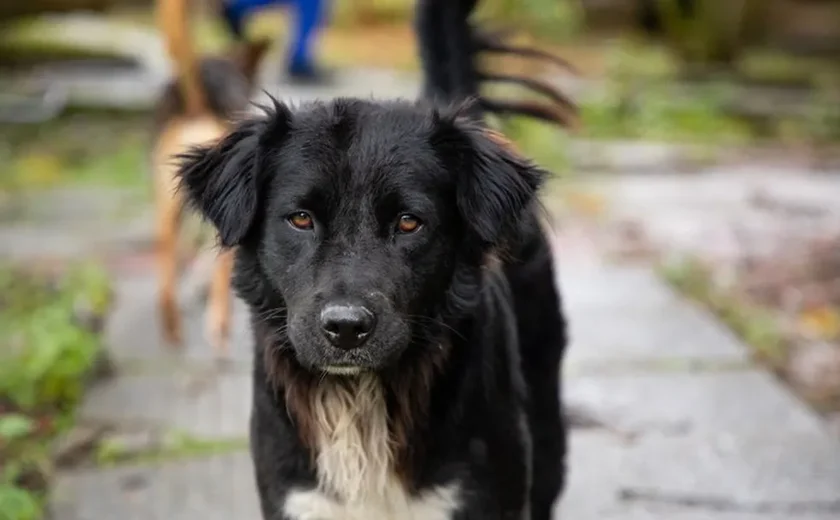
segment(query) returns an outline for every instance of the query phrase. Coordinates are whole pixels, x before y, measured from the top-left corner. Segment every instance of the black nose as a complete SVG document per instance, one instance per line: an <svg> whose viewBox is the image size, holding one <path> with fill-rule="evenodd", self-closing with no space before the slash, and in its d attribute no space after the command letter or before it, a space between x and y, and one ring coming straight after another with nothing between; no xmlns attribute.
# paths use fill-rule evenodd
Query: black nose
<svg viewBox="0 0 840 520"><path fill-rule="evenodd" d="M376 322L375 315L365 307L353 305L332 305L325 306L320 315L322 331L326 338L335 346L342 349L348 350L360 347L366 340L374 328Z"/></svg>

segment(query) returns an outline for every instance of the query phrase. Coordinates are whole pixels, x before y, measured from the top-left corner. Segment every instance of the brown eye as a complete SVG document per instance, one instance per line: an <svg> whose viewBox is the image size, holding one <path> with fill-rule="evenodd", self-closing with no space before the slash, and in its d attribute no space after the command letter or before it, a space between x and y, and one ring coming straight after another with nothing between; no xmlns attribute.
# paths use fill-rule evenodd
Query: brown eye
<svg viewBox="0 0 840 520"><path fill-rule="evenodd" d="M314 227L314 223L312 217L308 213L300 211L302 212L296 212L290 215L288 218L289 223L294 227L301 230L310 230Z"/></svg>
<svg viewBox="0 0 840 520"><path fill-rule="evenodd" d="M398 232L406 234L412 233L418 230L421 226L421 221L416 217L409 214L405 214L400 216L397 227Z"/></svg>

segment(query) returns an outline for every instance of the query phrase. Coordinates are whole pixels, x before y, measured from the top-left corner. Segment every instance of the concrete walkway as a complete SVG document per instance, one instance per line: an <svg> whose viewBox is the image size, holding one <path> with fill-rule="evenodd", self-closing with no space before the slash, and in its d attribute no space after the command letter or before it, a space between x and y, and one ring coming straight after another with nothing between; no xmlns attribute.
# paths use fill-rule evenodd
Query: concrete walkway
<svg viewBox="0 0 840 520"><path fill-rule="evenodd" d="M676 296L646 268L601 264L585 242L566 232L556 240L563 259L560 279L574 339L568 358L566 388L569 407L589 418L588 424L573 431L571 451L571 483L557 518L574 519L750 520L831 519L840 516L840 444L828 435L821 421L767 374L749 364L744 346L705 313ZM250 460L245 446L249 405L251 343L243 307L237 307L234 361L222 370L213 365L211 349L201 341L201 307L195 299L184 302L189 316L188 346L181 356L170 355L160 343L154 310L155 280L149 264L138 263L118 271L119 305L109 326L109 342L121 375L94 388L80 416L84 424L106 424L114 430L111 436L141 454L161 447L175 434L207 449L205 453L175 453L152 462L139 462L107 468L87 467L63 472L58 479L53 502L55 520L210 520L259 518Z"/></svg>

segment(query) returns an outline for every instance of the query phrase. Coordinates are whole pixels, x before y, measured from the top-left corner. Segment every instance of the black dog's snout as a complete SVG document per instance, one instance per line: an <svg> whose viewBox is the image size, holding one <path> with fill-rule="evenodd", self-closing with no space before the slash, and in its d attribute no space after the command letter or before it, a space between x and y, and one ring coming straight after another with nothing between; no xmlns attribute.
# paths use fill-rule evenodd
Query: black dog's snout
<svg viewBox="0 0 840 520"><path fill-rule="evenodd" d="M376 325L376 317L372 312L363 306L357 305L338 305L332 304L326 306L322 311L320 316L322 332L327 339L336 347L347 350L358 348L367 340Z"/></svg>

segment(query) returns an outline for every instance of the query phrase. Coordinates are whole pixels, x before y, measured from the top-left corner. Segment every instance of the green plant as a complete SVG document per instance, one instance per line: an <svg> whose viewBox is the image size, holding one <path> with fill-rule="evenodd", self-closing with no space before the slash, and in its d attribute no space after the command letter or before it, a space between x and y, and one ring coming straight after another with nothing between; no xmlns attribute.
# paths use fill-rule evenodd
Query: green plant
<svg viewBox="0 0 840 520"><path fill-rule="evenodd" d="M482 3L479 7L479 14L493 23L508 25L527 31L530 35L543 39L558 41L567 39L577 34L583 29L584 21L584 11L579 0L491 0Z"/></svg>
<svg viewBox="0 0 840 520"><path fill-rule="evenodd" d="M88 376L99 354L100 343L97 332L91 328L90 317L103 315L109 305L111 297L109 280L103 271L93 264L81 264L58 276L15 265L0 266L0 469L0 512L9 516L0 515L0 519L33 520L42 518L41 504L51 467L49 446L52 439L69 426Z"/></svg>
<svg viewBox="0 0 840 520"><path fill-rule="evenodd" d="M814 142L821 143L840 140L840 74L833 71L827 71L818 77L816 81L816 91L809 106L805 119L809 135Z"/></svg>
<svg viewBox="0 0 840 520"><path fill-rule="evenodd" d="M72 408L80 397L84 386L82 375L87 373L96 361L100 345L96 333L79 324L79 312L100 313L107 307L110 296L107 279L103 273L94 267L84 265L74 269L57 281L35 277L14 268L0 269L0 290L3 300L0 304L0 341L3 347L0 352L0 395L21 409L37 409L43 407L52 407L63 410Z"/></svg>
<svg viewBox="0 0 840 520"><path fill-rule="evenodd" d="M0 179L0 191L30 190L70 184L90 184L149 188L148 177L143 173L148 146L146 132L148 116L143 114L118 114L106 111L70 111L57 119L46 122L24 125L0 124L0 161L5 167Z"/></svg>
<svg viewBox="0 0 840 520"><path fill-rule="evenodd" d="M120 438L105 438L98 445L94 454L94 459L98 465L107 467L123 463L151 463L185 458L228 453L247 449L247 439L232 438L228 439L202 439L183 432L171 431L162 436L159 441L141 449L133 449L125 444Z"/></svg>
<svg viewBox="0 0 840 520"><path fill-rule="evenodd" d="M6 443L21 439L35 430L36 426L34 421L30 418L24 415L16 413L9 413L11 414L0 415L0 443Z"/></svg>
<svg viewBox="0 0 840 520"><path fill-rule="evenodd" d="M26 490L17 486L0 482L0 519L5 520L38 520L42 514L42 509L41 505L36 497Z"/></svg>
<svg viewBox="0 0 840 520"><path fill-rule="evenodd" d="M505 135L512 139L525 155L532 158L539 164L555 174L562 174L570 170L570 161L567 152L567 145L568 137L564 132L551 125L523 117L506 119L500 123Z"/></svg>
<svg viewBox="0 0 840 520"><path fill-rule="evenodd" d="M658 9L665 31L666 41L689 68L732 67L740 55L751 34L760 29L766 2L762 0L737 0L730 2L721 2L717 0L695 0L690 10L683 9L679 0L656 0Z"/></svg>

